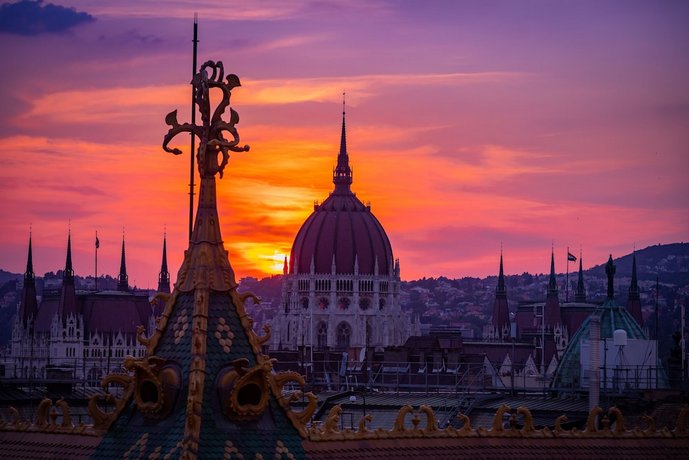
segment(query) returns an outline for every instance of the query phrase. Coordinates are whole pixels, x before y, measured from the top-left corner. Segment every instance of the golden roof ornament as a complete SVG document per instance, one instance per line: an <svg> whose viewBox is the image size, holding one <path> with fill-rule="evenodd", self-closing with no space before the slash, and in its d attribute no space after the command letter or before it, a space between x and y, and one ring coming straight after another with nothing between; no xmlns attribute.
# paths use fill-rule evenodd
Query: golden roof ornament
<svg viewBox="0 0 689 460"><path fill-rule="evenodd" d="M209 289L216 291L229 291L236 288L237 284L224 247L220 231L216 204L215 175L222 177L230 157L229 152L245 152L249 150L249 145L239 146L240 137L235 125L239 122L239 114L230 107L231 90L242 85L235 74L224 75L224 68L221 61L205 61L192 80L194 99L194 103L201 115L201 124L179 123L177 119L177 110L171 112L164 118L170 129L164 137L162 146L165 151L178 155L182 153L180 149L168 146L172 139L181 133L187 132L199 138L199 145L196 158L201 181L197 211L189 247L179 272L176 286L180 292L190 292L196 288ZM220 101L211 113L211 92L214 88L222 93ZM223 116L229 107L229 121L223 120Z"/></svg>
<svg viewBox="0 0 689 460"><path fill-rule="evenodd" d="M163 150L178 155L182 153L180 149L168 147L169 142L178 134L185 132L191 133L199 138L200 142L197 154L197 163L201 177L213 177L217 172L222 179L224 169L229 159L229 151L238 152L244 152L249 150L249 145L238 146L240 138L235 126L239 121L239 114L230 107L230 119L228 123L221 118L230 104L231 89L241 86L239 78L234 74L229 74L224 82L224 67L221 61L216 62L208 60L204 63L191 82L194 92L194 103L198 108L201 115L202 125L197 125L189 123L180 124L177 120L177 109L171 112L164 118L170 128L163 141ZM210 91L213 87L222 90L222 98L211 116L210 109ZM226 139L222 132L231 134L232 140ZM218 154L222 154L222 160L218 163ZM208 70L212 72L209 77Z"/></svg>

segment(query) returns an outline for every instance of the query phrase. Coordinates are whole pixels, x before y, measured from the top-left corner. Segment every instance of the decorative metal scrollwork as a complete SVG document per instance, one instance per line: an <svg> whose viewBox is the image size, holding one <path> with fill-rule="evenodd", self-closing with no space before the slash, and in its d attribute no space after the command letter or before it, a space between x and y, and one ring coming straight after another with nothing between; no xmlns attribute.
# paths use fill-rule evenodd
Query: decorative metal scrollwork
<svg viewBox="0 0 689 460"><path fill-rule="evenodd" d="M239 146L240 138L235 126L239 121L239 114L230 107L230 122L223 121L222 116L230 104L231 90L241 85L239 78L233 74L228 75L224 81L224 68L222 62L207 61L201 66L199 71L193 78L191 83L194 90L194 103L198 108L201 115L202 125L187 123L180 124L177 119L177 109L171 112L164 118L170 128L163 141L163 150L178 155L183 152L177 148L171 148L167 145L179 133L188 132L198 137L200 142L197 154L197 159L199 172L202 177L211 177L218 173L222 179L224 169L229 159L229 151L238 152L244 152L249 150L249 145ZM222 90L222 97L211 117L210 98L210 91L213 87ZM232 136L230 141L224 136L225 132ZM217 161L221 153L222 159Z"/></svg>

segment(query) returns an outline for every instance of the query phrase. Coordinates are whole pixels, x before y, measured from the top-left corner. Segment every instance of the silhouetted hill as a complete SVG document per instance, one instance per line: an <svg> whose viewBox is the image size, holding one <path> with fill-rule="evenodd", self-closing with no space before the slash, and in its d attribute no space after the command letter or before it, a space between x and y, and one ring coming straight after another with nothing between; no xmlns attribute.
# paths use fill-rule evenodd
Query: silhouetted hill
<svg viewBox="0 0 689 460"><path fill-rule="evenodd" d="M689 284L689 243L675 243L670 244L650 246L636 251L637 269L639 280L655 281L657 275L661 282L683 286ZM616 276L629 276L632 269L632 253L618 258L613 257L617 269ZM600 277L605 277L605 263L585 270L585 274Z"/></svg>
<svg viewBox="0 0 689 460"><path fill-rule="evenodd" d="M8 281L13 280L17 281L23 278L23 275L14 273L8 272L4 270L0 269L0 285L4 284Z"/></svg>

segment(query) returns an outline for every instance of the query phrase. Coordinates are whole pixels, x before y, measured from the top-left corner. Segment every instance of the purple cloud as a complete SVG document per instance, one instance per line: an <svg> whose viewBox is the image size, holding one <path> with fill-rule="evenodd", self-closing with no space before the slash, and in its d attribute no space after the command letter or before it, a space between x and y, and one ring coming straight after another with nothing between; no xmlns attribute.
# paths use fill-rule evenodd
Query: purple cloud
<svg viewBox="0 0 689 460"><path fill-rule="evenodd" d="M47 33L57 33L64 32L80 24L95 21L93 16L85 12L78 12L73 8L69 8L49 3L42 6L42 0L23 0L15 3L5 3L0 6L0 32L12 34L29 36Z"/></svg>

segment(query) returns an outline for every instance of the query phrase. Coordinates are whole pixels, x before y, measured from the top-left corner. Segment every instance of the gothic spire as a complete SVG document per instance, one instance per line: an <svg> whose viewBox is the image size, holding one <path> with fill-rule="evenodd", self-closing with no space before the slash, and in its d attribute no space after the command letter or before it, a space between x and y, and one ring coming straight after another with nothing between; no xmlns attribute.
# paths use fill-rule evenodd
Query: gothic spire
<svg viewBox="0 0 689 460"><path fill-rule="evenodd" d="M494 338L498 340L506 340L509 336L510 326L509 309L507 299L504 275L503 266L503 259L501 251L500 259L500 263L498 280L492 316L492 323L494 334Z"/></svg>
<svg viewBox="0 0 689 460"><path fill-rule="evenodd" d="M24 275L24 283L22 291L22 295L19 316L23 326L25 329L31 318L35 318L38 308L35 284L35 275L33 271L32 254L32 239L30 233L28 254L26 271Z"/></svg>
<svg viewBox="0 0 689 460"><path fill-rule="evenodd" d="M547 293L544 308L544 324L552 329L556 325L561 323L561 314L559 302L558 288L556 279L554 263L554 250L551 250L551 261L550 274Z"/></svg>
<svg viewBox="0 0 689 460"><path fill-rule="evenodd" d="M349 192L352 181L352 171L349 164L349 159L347 151L346 140L345 107L344 92L343 94L343 113L340 149L337 159L337 165L333 173L333 181L335 185L335 192Z"/></svg>
<svg viewBox="0 0 689 460"><path fill-rule="evenodd" d="M498 278L498 282L496 290L496 296L500 296L505 297L506 295L506 290L504 274L503 267L503 256L501 252L500 259L499 274Z"/></svg>
<svg viewBox="0 0 689 460"><path fill-rule="evenodd" d="M170 293L170 275L168 269L167 261L166 238L166 233L164 233L163 249L162 258L161 269L159 275L158 292Z"/></svg>
<svg viewBox="0 0 689 460"><path fill-rule="evenodd" d="M128 291L128 277L126 271L125 248L125 242L124 235L123 233L122 243L120 272L118 277L118 281L117 290L120 291Z"/></svg>
<svg viewBox="0 0 689 460"><path fill-rule="evenodd" d="M30 233L29 244L27 262L26 270L24 276L24 281L30 280L34 280L35 276L33 268L32 255L32 237Z"/></svg>
<svg viewBox="0 0 689 460"><path fill-rule="evenodd" d="M66 261L65 268L63 274L63 283L67 281L73 282L73 271L71 251L71 228L68 233L68 241Z"/></svg>
<svg viewBox="0 0 689 460"><path fill-rule="evenodd" d="M579 265L578 278L577 287L575 295L575 302L579 302L584 303L586 302L586 295L584 282L583 275L582 258L580 253L579 261Z"/></svg>
<svg viewBox="0 0 689 460"><path fill-rule="evenodd" d="M548 297L553 295L558 296L558 289L555 272L554 261L554 251L551 251L551 259L550 274L548 286Z"/></svg>
<svg viewBox="0 0 689 460"><path fill-rule="evenodd" d="M636 257L634 252L633 254L632 271L631 278L631 282L629 290L629 300L635 300L640 299L640 295L638 283L637 270Z"/></svg>
<svg viewBox="0 0 689 460"><path fill-rule="evenodd" d="M60 295L60 299L58 307L58 313L64 325L68 317L71 316L77 315L78 311L76 300L75 286L71 252L71 228L68 234L68 241L66 262L63 274L63 282Z"/></svg>

